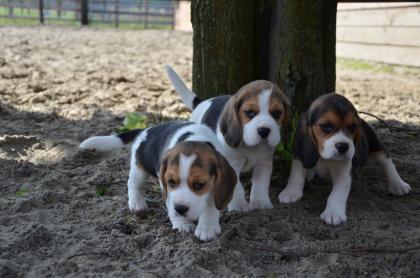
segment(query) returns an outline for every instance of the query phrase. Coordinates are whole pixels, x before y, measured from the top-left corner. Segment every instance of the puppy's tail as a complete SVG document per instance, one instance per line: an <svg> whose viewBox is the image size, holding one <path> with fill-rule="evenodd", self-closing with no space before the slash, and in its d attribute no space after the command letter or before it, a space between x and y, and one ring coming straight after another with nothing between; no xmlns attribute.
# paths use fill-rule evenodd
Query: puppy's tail
<svg viewBox="0 0 420 278"><path fill-rule="evenodd" d="M168 65L166 65L165 67L169 78L175 89L180 95L184 103L190 110L194 110L194 109L202 100L193 92L189 89L179 75Z"/></svg>
<svg viewBox="0 0 420 278"><path fill-rule="evenodd" d="M104 136L96 136L88 138L79 145L79 149L88 150L109 151L122 148L126 144L130 143L145 129L135 129L130 131L116 135Z"/></svg>

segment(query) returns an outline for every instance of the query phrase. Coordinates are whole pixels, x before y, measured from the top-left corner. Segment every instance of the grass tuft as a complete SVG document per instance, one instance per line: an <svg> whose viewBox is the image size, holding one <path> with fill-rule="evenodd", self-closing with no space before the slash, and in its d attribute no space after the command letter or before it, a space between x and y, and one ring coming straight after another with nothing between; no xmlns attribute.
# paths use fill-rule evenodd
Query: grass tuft
<svg viewBox="0 0 420 278"><path fill-rule="evenodd" d="M97 189L96 194L97 197L101 197L106 195L108 193L108 189L107 188L103 186L99 186Z"/></svg>
<svg viewBox="0 0 420 278"><path fill-rule="evenodd" d="M14 194L18 197L22 197L21 196L25 195L30 192L28 189L20 189Z"/></svg>

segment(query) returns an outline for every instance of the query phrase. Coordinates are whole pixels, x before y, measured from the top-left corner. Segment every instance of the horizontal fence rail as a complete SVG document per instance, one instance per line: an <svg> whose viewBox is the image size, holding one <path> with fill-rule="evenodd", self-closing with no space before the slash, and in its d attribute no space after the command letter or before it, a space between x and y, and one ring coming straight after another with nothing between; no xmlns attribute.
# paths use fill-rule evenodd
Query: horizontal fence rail
<svg viewBox="0 0 420 278"><path fill-rule="evenodd" d="M111 25L118 27L124 24L130 27L137 28L161 28L174 29L174 22L176 1L164 0L0 0L0 20L24 21L30 21L34 23L69 23L85 25Z"/></svg>

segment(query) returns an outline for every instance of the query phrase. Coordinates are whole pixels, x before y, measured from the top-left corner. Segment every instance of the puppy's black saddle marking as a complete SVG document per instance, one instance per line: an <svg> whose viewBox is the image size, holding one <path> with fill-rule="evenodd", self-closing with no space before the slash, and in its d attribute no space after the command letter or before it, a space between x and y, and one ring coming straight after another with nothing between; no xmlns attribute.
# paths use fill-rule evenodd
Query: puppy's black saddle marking
<svg viewBox="0 0 420 278"><path fill-rule="evenodd" d="M160 168L161 163L160 158L162 156L162 152L165 146L168 142L168 139L173 137L177 130L184 127L192 124L192 122L178 123L180 122L170 122L147 129L147 133L146 140L142 142L136 151L136 157L137 163L141 165L148 173L157 178L157 174ZM187 132L179 137L185 140L194 133Z"/></svg>
<svg viewBox="0 0 420 278"><path fill-rule="evenodd" d="M217 125L217 124L223 110L226 104L230 98L231 97L227 95L225 96L219 96L209 100L211 102L210 106L205 113L202 118L201 123L205 124L211 128L215 133Z"/></svg>

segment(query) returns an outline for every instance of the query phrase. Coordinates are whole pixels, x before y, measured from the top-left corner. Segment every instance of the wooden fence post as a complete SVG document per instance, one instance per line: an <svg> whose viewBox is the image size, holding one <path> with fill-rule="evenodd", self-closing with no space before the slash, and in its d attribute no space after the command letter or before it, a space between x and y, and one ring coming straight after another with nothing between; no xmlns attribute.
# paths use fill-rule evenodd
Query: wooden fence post
<svg viewBox="0 0 420 278"><path fill-rule="evenodd" d="M62 1L61 0L57 0L56 3L57 14L58 18L62 18L61 17Z"/></svg>
<svg viewBox="0 0 420 278"><path fill-rule="evenodd" d="M44 5L43 0L39 0L39 20L41 24L44 24Z"/></svg>
<svg viewBox="0 0 420 278"><path fill-rule="evenodd" d="M180 3L178 2L171 2L172 8L172 16L171 29L173 30L175 29L176 19L176 15L177 7L179 7Z"/></svg>
<svg viewBox="0 0 420 278"><path fill-rule="evenodd" d="M115 27L118 28L119 24L119 0L115 0L114 2L115 6L114 8L115 10L114 9L115 19Z"/></svg>
<svg viewBox="0 0 420 278"><path fill-rule="evenodd" d="M81 25L88 25L88 0L81 0Z"/></svg>
<svg viewBox="0 0 420 278"><path fill-rule="evenodd" d="M12 0L8 0L8 15L9 17L13 17L14 13Z"/></svg>
<svg viewBox="0 0 420 278"><path fill-rule="evenodd" d="M144 14L144 28L147 29L148 29L148 21L149 5L148 0L144 0L144 5L145 9Z"/></svg>

